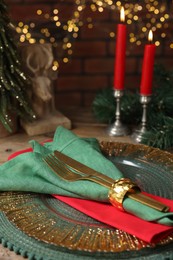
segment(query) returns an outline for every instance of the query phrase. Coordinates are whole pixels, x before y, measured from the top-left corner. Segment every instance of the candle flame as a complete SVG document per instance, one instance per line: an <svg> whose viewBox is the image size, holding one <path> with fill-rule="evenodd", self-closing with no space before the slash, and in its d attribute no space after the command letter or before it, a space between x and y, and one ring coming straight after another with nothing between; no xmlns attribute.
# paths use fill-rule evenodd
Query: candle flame
<svg viewBox="0 0 173 260"><path fill-rule="evenodd" d="M148 36L148 41L151 42L153 41L153 34L152 30L150 30Z"/></svg>
<svg viewBox="0 0 173 260"><path fill-rule="evenodd" d="M125 22L125 12L124 7L121 7L120 14L120 20L121 22Z"/></svg>

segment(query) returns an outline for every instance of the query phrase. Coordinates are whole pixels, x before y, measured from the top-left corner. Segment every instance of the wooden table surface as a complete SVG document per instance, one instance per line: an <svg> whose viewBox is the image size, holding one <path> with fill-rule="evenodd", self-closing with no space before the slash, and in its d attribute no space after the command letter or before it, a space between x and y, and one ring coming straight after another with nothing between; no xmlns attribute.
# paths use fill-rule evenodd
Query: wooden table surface
<svg viewBox="0 0 173 260"><path fill-rule="evenodd" d="M107 124L101 124L96 121L91 112L91 111L86 108L80 109L72 108L67 110L63 111L65 115L66 116L71 120L72 124L72 128L71 130L78 135L82 137L94 137L98 139L99 140L103 140L121 142L132 142L132 140L130 136L120 137L109 137L106 131L107 129ZM19 129L21 130L17 133L4 138L0 138L0 164L6 161L7 160L9 155L17 151L30 147L29 143L27 143L31 140L37 140L38 142L42 142L53 137L54 133L48 133L40 135L34 136L29 136L23 131L25 130Z"/></svg>
<svg viewBox="0 0 173 260"><path fill-rule="evenodd" d="M72 131L81 137L95 137L99 140L103 140L121 142L132 142L130 136L120 137L109 137L106 132L107 125L97 123L88 110L82 112L82 114L80 110L74 110L72 109L69 116L72 122ZM29 136L22 130L19 132L10 136L0 139L0 164L4 163L8 158L11 154L22 149L30 148L29 141L32 140L37 140L38 142L42 142L48 139L52 138L54 133L50 133L41 135L33 136ZM24 258L7 249L0 245L0 260L23 260Z"/></svg>

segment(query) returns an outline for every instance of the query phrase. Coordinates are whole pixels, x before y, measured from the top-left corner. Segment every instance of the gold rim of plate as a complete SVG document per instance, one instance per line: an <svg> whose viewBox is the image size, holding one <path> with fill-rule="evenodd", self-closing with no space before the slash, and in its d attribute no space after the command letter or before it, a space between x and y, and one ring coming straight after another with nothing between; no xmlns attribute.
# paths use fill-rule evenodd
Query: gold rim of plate
<svg viewBox="0 0 173 260"><path fill-rule="evenodd" d="M144 248L152 248L158 245L165 245L171 243L173 240L173 234L164 239L161 240L158 244L148 243L119 229L111 228L101 223L95 221L93 223L89 221L85 224L82 222L70 219L61 213L55 212L53 206L49 205L45 199L47 195L36 194L32 193L12 192L2 192L1 195L0 206L10 222L11 222L19 229L29 236L46 243L67 248L71 250L78 250L88 252L108 252L115 253L127 251L138 251ZM134 156L142 158L142 160L149 161L155 163L163 164L168 167L171 172L173 171L173 154L154 148L139 144L140 145L133 144L101 141L100 144L101 149L103 153L109 156ZM52 199L56 204L56 199ZM60 218L63 222L59 222Z"/></svg>

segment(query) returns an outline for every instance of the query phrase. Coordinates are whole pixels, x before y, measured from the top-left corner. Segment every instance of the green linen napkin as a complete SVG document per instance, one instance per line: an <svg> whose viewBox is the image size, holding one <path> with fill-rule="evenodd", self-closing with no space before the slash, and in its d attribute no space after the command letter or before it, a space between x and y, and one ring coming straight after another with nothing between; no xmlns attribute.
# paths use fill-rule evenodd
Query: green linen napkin
<svg viewBox="0 0 173 260"><path fill-rule="evenodd" d="M43 146L35 141L30 142L33 148L33 152L24 153L7 162L0 166L0 191L26 191L49 194L57 194L61 195L94 200L108 202L108 189L98 184L88 181L67 182L63 180L47 166L43 159L44 156L51 153L55 150L57 150L106 175L114 179L117 179L123 177L121 172L115 167L115 165L103 156L100 151L98 141L93 138L80 138L70 131L62 127L58 127L54 136L53 142L47 143ZM125 210L139 217L148 221L156 221L159 223L171 226L173 223L173 213L163 213L148 207L127 197L122 204Z"/></svg>

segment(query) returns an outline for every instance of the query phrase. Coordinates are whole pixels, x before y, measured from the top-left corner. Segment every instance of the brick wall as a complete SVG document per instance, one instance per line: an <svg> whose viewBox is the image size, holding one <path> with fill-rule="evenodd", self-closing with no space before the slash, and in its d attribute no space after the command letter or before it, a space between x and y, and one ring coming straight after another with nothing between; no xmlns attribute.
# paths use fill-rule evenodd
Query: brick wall
<svg viewBox="0 0 173 260"><path fill-rule="evenodd" d="M80 28L79 37L73 42L73 53L70 60L67 64L63 63L61 58L63 57L64 53L62 52L61 45L55 49L55 54L58 58L60 64L58 76L55 86L56 107L61 107L69 105L86 106L90 106L97 92L104 88L111 87L113 82L114 59L115 43L115 38L110 38L109 35L110 31L115 32L116 36L116 25L119 20L119 14L117 10L113 11L107 8L101 13L97 12L92 12L88 5L83 13L83 21L87 21L88 16L93 22L94 28L90 29L89 30L87 22ZM59 11L59 16L62 21L68 20L71 16L72 11L74 7L74 0L48 0L5 0L9 7L9 13L13 21L35 21L42 23L42 18L36 14L37 9L41 9L45 12L49 13L56 7ZM133 89L139 87L142 60L145 41L145 39L140 46L128 42L127 47L126 70L125 87ZM157 49L155 63L161 63L169 67L173 66L173 49L170 49L170 38L162 40L160 45ZM128 32L138 32L138 22L128 26ZM172 33L170 27L170 36Z"/></svg>

